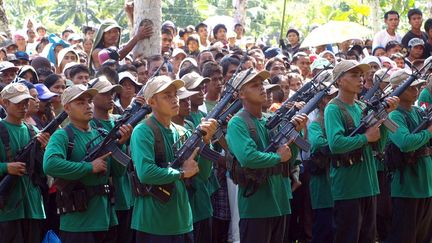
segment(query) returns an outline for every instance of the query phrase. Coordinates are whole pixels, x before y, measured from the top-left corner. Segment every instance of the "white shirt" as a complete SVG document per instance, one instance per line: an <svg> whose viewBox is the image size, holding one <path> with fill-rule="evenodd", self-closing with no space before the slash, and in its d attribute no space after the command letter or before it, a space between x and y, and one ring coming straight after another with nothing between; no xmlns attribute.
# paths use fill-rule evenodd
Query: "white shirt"
<svg viewBox="0 0 432 243"><path fill-rule="evenodd" d="M383 30L378 32L377 32L374 37L373 41L372 50L373 50L378 46L384 47L385 49L386 44L391 41L397 41L400 43L401 43L402 37L398 34L397 33L393 36L388 33L386 29Z"/></svg>

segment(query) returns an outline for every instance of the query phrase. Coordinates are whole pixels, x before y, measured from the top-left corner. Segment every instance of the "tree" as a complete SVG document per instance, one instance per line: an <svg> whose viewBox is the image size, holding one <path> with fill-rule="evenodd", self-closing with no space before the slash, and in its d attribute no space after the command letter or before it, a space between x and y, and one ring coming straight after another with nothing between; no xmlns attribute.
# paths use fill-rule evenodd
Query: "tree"
<svg viewBox="0 0 432 243"><path fill-rule="evenodd" d="M247 3L249 1L245 0L236 0L235 3L235 11L234 18L236 23L240 23L243 26L245 26L246 21L246 17L247 11L246 13Z"/></svg>
<svg viewBox="0 0 432 243"><path fill-rule="evenodd" d="M0 0L0 30L1 32L5 32L8 36L10 36L9 23L6 14L3 4L3 0Z"/></svg>
<svg viewBox="0 0 432 243"><path fill-rule="evenodd" d="M148 39L141 40L135 47L133 52L135 57L142 56L147 57L161 53L161 28L160 30L162 15L162 6L160 0L134 0L134 14L133 12L134 19L134 23L133 28L135 33L140 26L141 22L145 19L152 21L153 25L153 35Z"/></svg>

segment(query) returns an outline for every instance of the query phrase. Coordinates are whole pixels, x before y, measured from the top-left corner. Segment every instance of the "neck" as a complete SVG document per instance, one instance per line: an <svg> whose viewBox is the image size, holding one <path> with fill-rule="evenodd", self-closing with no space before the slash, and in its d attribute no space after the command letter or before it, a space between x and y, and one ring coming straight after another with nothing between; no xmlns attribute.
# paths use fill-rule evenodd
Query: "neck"
<svg viewBox="0 0 432 243"><path fill-rule="evenodd" d="M339 99L343 102L347 104L351 104L350 105L354 104L355 98L356 98L356 94L355 93L351 93L345 92L341 90L339 90L338 99Z"/></svg>
<svg viewBox="0 0 432 243"><path fill-rule="evenodd" d="M122 97L124 98L120 99L120 103L122 107L122 108L126 109L130 104L132 100L133 97Z"/></svg>
<svg viewBox="0 0 432 243"><path fill-rule="evenodd" d="M417 35L420 36L421 34L421 29L419 28L412 28L411 31L412 32Z"/></svg>
<svg viewBox="0 0 432 243"><path fill-rule="evenodd" d="M158 111L153 111L154 115L154 116L158 122L159 121L164 127L168 128L169 127L171 123L172 117L163 115L157 112Z"/></svg>
<svg viewBox="0 0 432 243"><path fill-rule="evenodd" d="M410 111L413 104L413 102L402 100L400 100L399 105L399 107L403 108L405 110Z"/></svg>
<svg viewBox="0 0 432 243"><path fill-rule="evenodd" d="M211 101L218 101L220 98L220 94L218 93L209 93L211 92L207 93L206 98L206 100Z"/></svg>
<svg viewBox="0 0 432 243"><path fill-rule="evenodd" d="M71 124L77 128L78 129L84 131L89 131L90 128L89 123L88 121L81 121L75 120L71 118L70 117Z"/></svg>
<svg viewBox="0 0 432 243"><path fill-rule="evenodd" d="M201 45L206 45L207 43L207 38L200 38Z"/></svg>
<svg viewBox="0 0 432 243"><path fill-rule="evenodd" d="M393 36L395 35L395 29L393 29L387 28L386 31L387 29L387 33Z"/></svg>
<svg viewBox="0 0 432 243"><path fill-rule="evenodd" d="M262 116L262 104L254 104L244 101L243 104L243 108L253 116L257 118L261 118Z"/></svg>
<svg viewBox="0 0 432 243"><path fill-rule="evenodd" d="M199 106L192 104L191 105L191 112L197 112L198 110L198 108Z"/></svg>
<svg viewBox="0 0 432 243"><path fill-rule="evenodd" d="M183 116L177 115L178 116L174 116L172 119L172 123L173 122L179 125L183 126L184 124L184 120L185 120Z"/></svg>
<svg viewBox="0 0 432 243"><path fill-rule="evenodd" d="M94 118L100 120L109 120L109 114L108 110L106 110L100 109L95 107L94 110Z"/></svg>
<svg viewBox="0 0 432 243"><path fill-rule="evenodd" d="M4 119L8 122L12 124L19 125L21 125L23 121L23 118L20 118L9 115L6 115L8 116Z"/></svg>

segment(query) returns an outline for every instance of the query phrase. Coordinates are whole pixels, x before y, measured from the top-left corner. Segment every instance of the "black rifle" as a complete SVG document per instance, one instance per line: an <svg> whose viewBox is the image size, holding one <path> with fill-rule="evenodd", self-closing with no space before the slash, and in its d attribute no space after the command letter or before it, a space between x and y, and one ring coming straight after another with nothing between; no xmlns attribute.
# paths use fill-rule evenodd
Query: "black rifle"
<svg viewBox="0 0 432 243"><path fill-rule="evenodd" d="M119 129L122 125L130 125L134 127L147 115L151 113L151 109L149 105L143 105L134 115L128 114L126 116L122 116L122 118L116 122L114 126L105 137L102 142L87 151L85 157L80 161L91 162L109 152L112 152L112 158L114 159L122 165L126 167L132 159L119 148L118 140L121 136ZM61 179L57 178L54 183L59 190L63 191L66 187L71 188L77 183L77 181L73 181Z"/></svg>
<svg viewBox="0 0 432 243"><path fill-rule="evenodd" d="M428 128L432 121L432 106L430 106L425 113L425 114L422 121L411 133L414 134L419 132Z"/></svg>
<svg viewBox="0 0 432 243"><path fill-rule="evenodd" d="M316 83L315 81L323 71L329 69L331 65L328 65L313 77L313 79L304 85L295 93L281 104L281 107L275 111L274 115L268 119L265 125L266 128L271 130L272 129L279 125L283 118L289 120L296 112L295 108L288 108L288 104L292 102L297 102L302 101L306 102L310 100L321 88L322 83ZM327 78L321 79L326 81ZM331 74L327 74L328 76Z"/></svg>
<svg viewBox="0 0 432 243"><path fill-rule="evenodd" d="M230 106L219 116L217 120L218 124L218 128L214 136L214 140L217 141L224 135L223 126L227 125L226 119L227 121L228 116L236 114L243 106L241 100L237 98L234 102L232 102Z"/></svg>
<svg viewBox="0 0 432 243"><path fill-rule="evenodd" d="M26 163L26 169L29 176L33 183L34 184L42 188L46 187L42 181L40 181L44 179L42 166L43 162L43 151L40 143L37 139L37 136L30 139L29 143L16 154L14 161ZM7 174L0 182L0 208L4 207L11 192L14 187L18 181L20 177L19 176ZM63 111L56 117L44 128L39 132L53 134L63 121L68 117L67 113Z"/></svg>
<svg viewBox="0 0 432 243"><path fill-rule="evenodd" d="M390 131L395 132L399 126L387 116L390 114L385 110L389 107L386 101L382 101L380 102L376 102L376 104L369 105L365 111L365 115L361 120L359 126L348 136L354 136L358 134L365 134L366 130L374 125L381 120L384 120L383 125L387 127ZM428 62L419 70L410 75L408 79L404 81L404 83L396 88L389 96L390 97L395 96L399 97L415 80L419 78L421 74L424 69L430 66L431 62Z"/></svg>
<svg viewBox="0 0 432 243"><path fill-rule="evenodd" d="M388 68L384 74L381 77L377 76L373 85L366 93L363 97L363 100L367 102L372 102L375 100L379 100L384 92L385 91L380 89L380 84L382 83L383 79L391 68Z"/></svg>
<svg viewBox="0 0 432 243"><path fill-rule="evenodd" d="M307 141L300 137L300 133L296 131L295 126L291 121L284 123L279 130L275 137L271 139L269 146L265 150L265 152L274 152L282 145L287 143L294 142L298 147L304 151L310 151L310 145ZM327 94L330 88L333 83L332 84L323 89L316 94L312 99L307 102L303 108L298 111L298 114L308 114L317 108L319 103Z"/></svg>

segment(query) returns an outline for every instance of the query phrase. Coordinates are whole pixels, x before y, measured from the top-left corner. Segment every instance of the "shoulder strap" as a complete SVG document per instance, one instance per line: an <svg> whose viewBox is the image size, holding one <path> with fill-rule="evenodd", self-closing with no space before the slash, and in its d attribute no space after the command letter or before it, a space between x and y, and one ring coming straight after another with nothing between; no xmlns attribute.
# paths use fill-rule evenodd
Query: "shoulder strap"
<svg viewBox="0 0 432 243"><path fill-rule="evenodd" d="M30 139L34 137L36 134L35 130L33 126L34 125L32 125L25 123L24 123L26 126L29 132L30 138Z"/></svg>
<svg viewBox="0 0 432 243"><path fill-rule="evenodd" d="M10 146L9 133L5 125L1 122L0 123L0 138L5 148L6 154L6 159L10 162L14 161L13 160L12 151Z"/></svg>
<svg viewBox="0 0 432 243"><path fill-rule="evenodd" d="M350 132L351 130L355 129L355 125L351 115L349 113L344 104L339 99L335 98L334 98L328 103L331 104L335 104L341 111L344 118L344 123L346 131L346 132ZM355 103L359 104L356 102L355 102Z"/></svg>
<svg viewBox="0 0 432 243"><path fill-rule="evenodd" d="M101 122L100 121L100 120L93 118L93 120L95 123L97 127L98 128L102 128L103 129L104 128Z"/></svg>
<svg viewBox="0 0 432 243"><path fill-rule="evenodd" d="M70 124L67 125L67 126L63 128L66 131L68 138L67 152L66 157L67 160L70 160L71 156L74 146L74 133L72 129Z"/></svg>
<svg viewBox="0 0 432 243"><path fill-rule="evenodd" d="M259 140L255 124L254 123L251 116L247 111L243 110L242 110L236 114L245 121L248 127L249 132L251 137L255 142L258 146L258 142Z"/></svg>
<svg viewBox="0 0 432 243"><path fill-rule="evenodd" d="M155 161L157 165L162 165L160 164L165 163L165 147L161 131L155 122L152 118L148 118L150 119L145 120L146 125L150 127L152 129L154 136L155 141L154 146L155 157Z"/></svg>

